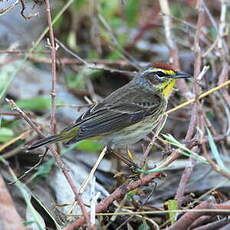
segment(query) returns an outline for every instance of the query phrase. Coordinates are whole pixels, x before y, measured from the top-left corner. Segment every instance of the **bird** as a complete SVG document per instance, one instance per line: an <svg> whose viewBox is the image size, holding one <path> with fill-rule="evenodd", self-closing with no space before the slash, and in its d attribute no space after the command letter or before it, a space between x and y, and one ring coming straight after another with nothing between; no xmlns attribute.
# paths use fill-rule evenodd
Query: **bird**
<svg viewBox="0 0 230 230"><path fill-rule="evenodd" d="M106 97L100 102L88 108L88 110L78 117L76 121L65 128L60 133L43 138L37 141L27 148L29 151L45 145L55 143L61 141L67 144L75 143L85 139L92 139L104 140L109 148L114 149L124 147L126 147L139 141L149 134L160 122L167 107L169 96L170 96L177 79L184 78L184 79L193 77L191 75L185 72L177 71L171 65L163 63L155 63L136 74L130 82L116 90Z"/></svg>

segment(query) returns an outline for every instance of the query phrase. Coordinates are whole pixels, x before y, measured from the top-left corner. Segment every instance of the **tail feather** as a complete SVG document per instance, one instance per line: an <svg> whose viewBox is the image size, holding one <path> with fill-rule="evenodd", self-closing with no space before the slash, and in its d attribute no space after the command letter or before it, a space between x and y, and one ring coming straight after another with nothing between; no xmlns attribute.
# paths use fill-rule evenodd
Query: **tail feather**
<svg viewBox="0 0 230 230"><path fill-rule="evenodd" d="M63 140L63 137L59 135L52 135L54 136L50 136L39 140L33 144L29 147L28 146L28 150L32 150L47 144L50 144Z"/></svg>
<svg viewBox="0 0 230 230"><path fill-rule="evenodd" d="M79 127L74 125L65 129L59 134L47 137L39 140L33 144L28 148L28 150L32 150L44 145L66 140L67 141L71 140L72 139L77 137L79 132Z"/></svg>

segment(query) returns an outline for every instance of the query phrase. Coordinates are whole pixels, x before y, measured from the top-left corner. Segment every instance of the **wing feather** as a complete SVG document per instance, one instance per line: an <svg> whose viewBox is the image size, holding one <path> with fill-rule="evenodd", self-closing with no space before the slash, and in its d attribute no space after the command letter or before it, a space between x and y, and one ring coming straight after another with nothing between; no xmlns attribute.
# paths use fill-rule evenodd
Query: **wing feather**
<svg viewBox="0 0 230 230"><path fill-rule="evenodd" d="M120 130L131 125L139 122L148 116L154 115L158 112L162 102L161 98L157 95L152 93L145 93L141 100L137 97L127 98L127 94L125 98L128 100L120 100L114 103L115 104L108 103L106 99L97 105L95 105L88 109L82 116L78 118L73 126L80 126L80 131L78 136L70 141L69 143L75 142L84 139L96 136L102 136L110 134L112 132Z"/></svg>

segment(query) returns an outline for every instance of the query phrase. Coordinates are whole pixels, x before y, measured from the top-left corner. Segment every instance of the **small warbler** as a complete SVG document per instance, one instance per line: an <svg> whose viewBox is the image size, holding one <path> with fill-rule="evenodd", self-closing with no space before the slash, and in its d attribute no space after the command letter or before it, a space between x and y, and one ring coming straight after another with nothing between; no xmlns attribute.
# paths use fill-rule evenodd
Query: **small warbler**
<svg viewBox="0 0 230 230"><path fill-rule="evenodd" d="M96 138L106 140L108 146L112 149L119 147L123 147L137 142L143 138L153 130L160 121L165 111L166 111L168 99L177 79L182 78L191 78L190 74L176 71L169 64L154 64L142 72L138 73L129 83L118 89L108 96L101 102L91 107L85 112L72 124L56 135L50 136L37 141L28 148L30 150L37 148L44 145L54 143L60 141L64 141L68 144L74 143L89 138Z"/></svg>

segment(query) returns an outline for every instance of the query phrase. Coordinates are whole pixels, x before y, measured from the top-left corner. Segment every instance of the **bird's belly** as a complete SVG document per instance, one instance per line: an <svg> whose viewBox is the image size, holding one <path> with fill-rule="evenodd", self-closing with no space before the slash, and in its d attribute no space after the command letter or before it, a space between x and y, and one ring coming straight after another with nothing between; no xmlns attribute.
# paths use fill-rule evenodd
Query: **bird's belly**
<svg viewBox="0 0 230 230"><path fill-rule="evenodd" d="M147 135L154 129L157 124L159 120L154 117L154 119L147 119L125 128L114 133L106 138L111 146L117 146L115 147L125 146L131 144L133 144L144 138Z"/></svg>

